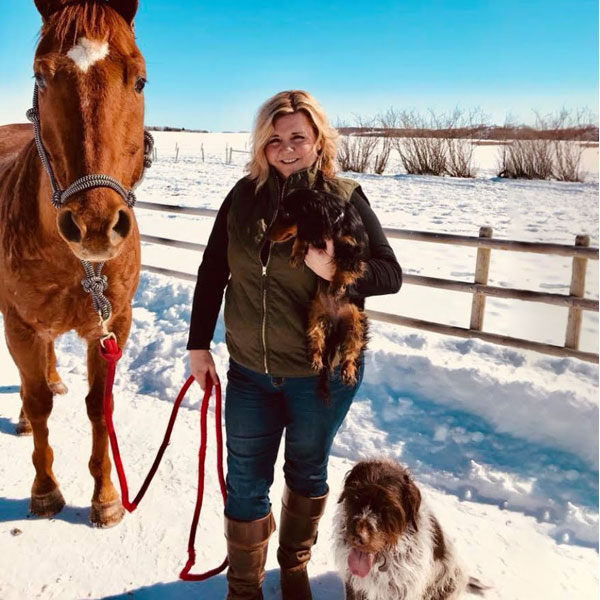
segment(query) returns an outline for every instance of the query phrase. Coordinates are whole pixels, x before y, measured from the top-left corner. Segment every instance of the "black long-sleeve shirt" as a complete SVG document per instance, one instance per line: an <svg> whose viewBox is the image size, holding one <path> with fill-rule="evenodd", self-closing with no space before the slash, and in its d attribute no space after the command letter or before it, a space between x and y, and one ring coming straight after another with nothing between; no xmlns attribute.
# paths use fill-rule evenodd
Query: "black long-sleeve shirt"
<svg viewBox="0 0 600 600"><path fill-rule="evenodd" d="M219 210L199 269L193 301L189 335L187 349L209 349L221 306L224 292L230 273L227 256L228 240L227 220L232 197L229 193ZM402 270L377 218L361 188L357 187L350 200L359 213L368 236L370 257L366 262L365 274L349 290L350 297L364 306L364 297L395 293L400 289L402 281Z"/></svg>

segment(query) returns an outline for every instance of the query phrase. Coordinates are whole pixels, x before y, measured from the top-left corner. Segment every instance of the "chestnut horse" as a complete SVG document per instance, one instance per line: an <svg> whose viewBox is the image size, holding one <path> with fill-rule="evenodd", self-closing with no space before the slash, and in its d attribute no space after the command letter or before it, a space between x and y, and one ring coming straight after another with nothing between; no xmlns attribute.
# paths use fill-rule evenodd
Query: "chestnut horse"
<svg viewBox="0 0 600 600"><path fill-rule="evenodd" d="M31 489L30 511L37 516L52 516L61 510L65 503L53 471L53 452L49 443L47 422L53 406L53 395L67 392L56 370L53 339L72 329L87 342L89 392L86 398L87 413L91 422L93 439L89 468L94 481L89 520L100 528L117 524L123 517L123 507L109 476L111 468L102 404L106 366L98 351L101 330L97 313L81 282L85 275L80 260L91 264L102 263L110 286L104 293L114 309L105 324L116 336L119 346L124 347L131 325L131 301L138 282L140 265L139 231L126 194L143 175L145 153L143 88L145 81L145 63L135 41L132 24L138 0L34 0L43 22L34 62L39 124L39 142L43 149L38 153L31 126L11 125L0 128L0 308L3 314L7 346L20 372L22 407L17 433L33 433L35 478ZM71 186L89 175L117 180L116 187L95 181L86 186ZM45 154L51 171L47 172L41 154Z"/></svg>

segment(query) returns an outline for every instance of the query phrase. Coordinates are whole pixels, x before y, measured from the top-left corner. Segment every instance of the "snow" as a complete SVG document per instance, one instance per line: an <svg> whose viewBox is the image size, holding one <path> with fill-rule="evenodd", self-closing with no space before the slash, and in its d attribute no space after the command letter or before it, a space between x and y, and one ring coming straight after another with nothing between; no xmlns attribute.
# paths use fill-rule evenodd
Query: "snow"
<svg viewBox="0 0 600 600"><path fill-rule="evenodd" d="M409 466L446 532L453 538L472 574L491 586L487 599L592 599L598 595L598 365L373 322L365 380L333 447L328 476L332 494L309 569L316 600L343 598L342 586L330 555L331 519L345 472L361 457L392 456ZM225 597L226 581L223 574L203 583L184 583L176 578L186 559L187 539L195 501L200 390L194 387L184 402L165 458L140 508L112 530L93 530L87 521L93 483L87 469L91 438L83 400L86 392L85 345L70 333L57 342L58 369L70 392L56 398L49 426L57 476L68 506L52 520L28 516L28 499L33 476L31 461L32 440L13 435L20 405L18 373L3 342L0 346L0 454L0 540L0 597L4 599L149 598ZM476 235L480 225L492 225L495 237L572 244L577 233L590 233L592 247L598 245L597 167L583 184L496 181L490 148L484 147L479 177L474 180L401 176L396 162L387 176L351 175L360 182L385 226ZM115 382L115 423L133 497L143 480L161 440L176 395L188 374L185 350L193 284L145 272L134 300L132 331ZM234 154L233 165L224 164L225 144L244 150L248 134L156 133L158 158L137 196L140 200L216 208L242 172L244 154ZM568 293L571 260L493 251L490 284ZM488 299L485 329L562 344L566 322L566 309ZM467 326L470 296L406 286L397 296L368 300L369 308ZM471 249L393 241L404 271L441 277L473 278L475 253ZM211 408L205 500L197 536L197 571L214 567L223 559L222 507L216 474ZM137 211L143 233L205 243L213 220ZM196 253L143 245L143 262L195 274L201 256ZM279 598L275 534L269 552L264 598ZM584 313L582 349L598 352L598 313ZM223 382L228 367L223 325L219 319L212 349ZM598 263L590 261L586 288L588 297L598 298ZM273 510L278 516L283 483L281 455L272 492ZM181 150L175 163L175 141Z"/></svg>

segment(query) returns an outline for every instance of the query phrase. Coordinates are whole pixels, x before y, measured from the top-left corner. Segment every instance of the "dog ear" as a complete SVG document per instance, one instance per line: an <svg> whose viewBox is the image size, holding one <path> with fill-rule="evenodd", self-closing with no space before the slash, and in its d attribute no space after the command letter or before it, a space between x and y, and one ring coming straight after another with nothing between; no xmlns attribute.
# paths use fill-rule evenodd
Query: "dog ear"
<svg viewBox="0 0 600 600"><path fill-rule="evenodd" d="M358 477L357 476L358 470L360 469L361 463L357 463L353 468L346 472L344 479L344 484L343 489L338 500L338 504L342 502L349 496L350 492L356 490Z"/></svg>
<svg viewBox="0 0 600 600"><path fill-rule="evenodd" d="M415 530L418 531L417 522L417 516L421 502L421 495L420 491L413 481L411 477L407 472L405 474L402 493L403 505L406 514L407 522L412 524Z"/></svg>

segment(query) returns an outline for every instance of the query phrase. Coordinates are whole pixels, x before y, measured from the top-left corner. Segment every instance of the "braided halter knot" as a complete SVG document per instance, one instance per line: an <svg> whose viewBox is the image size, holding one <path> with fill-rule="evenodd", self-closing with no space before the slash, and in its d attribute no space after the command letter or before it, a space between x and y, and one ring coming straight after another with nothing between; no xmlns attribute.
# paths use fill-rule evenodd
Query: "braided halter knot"
<svg viewBox="0 0 600 600"><path fill-rule="evenodd" d="M32 107L26 113L27 119L33 124L35 145L42 164L49 178L52 190L50 201L57 210L72 196L88 189L103 187L110 188L119 194L130 209L135 205L136 199L134 191L140 184L145 174L145 170L151 166L154 143L153 137L148 131L144 130L144 158L141 176L131 189L127 189L117 180L109 175L103 174L87 174L77 179L64 190L60 188L56 179L46 151L42 143L38 97L39 93L38 85L34 84L34 90ZM108 286L107 276L100 274L104 263L93 264L88 261L80 260L85 272L86 276L81 282L84 290L91 295L95 311L99 316L104 338L108 337L107 323L112 313L112 307L110 302L104 294Z"/></svg>

